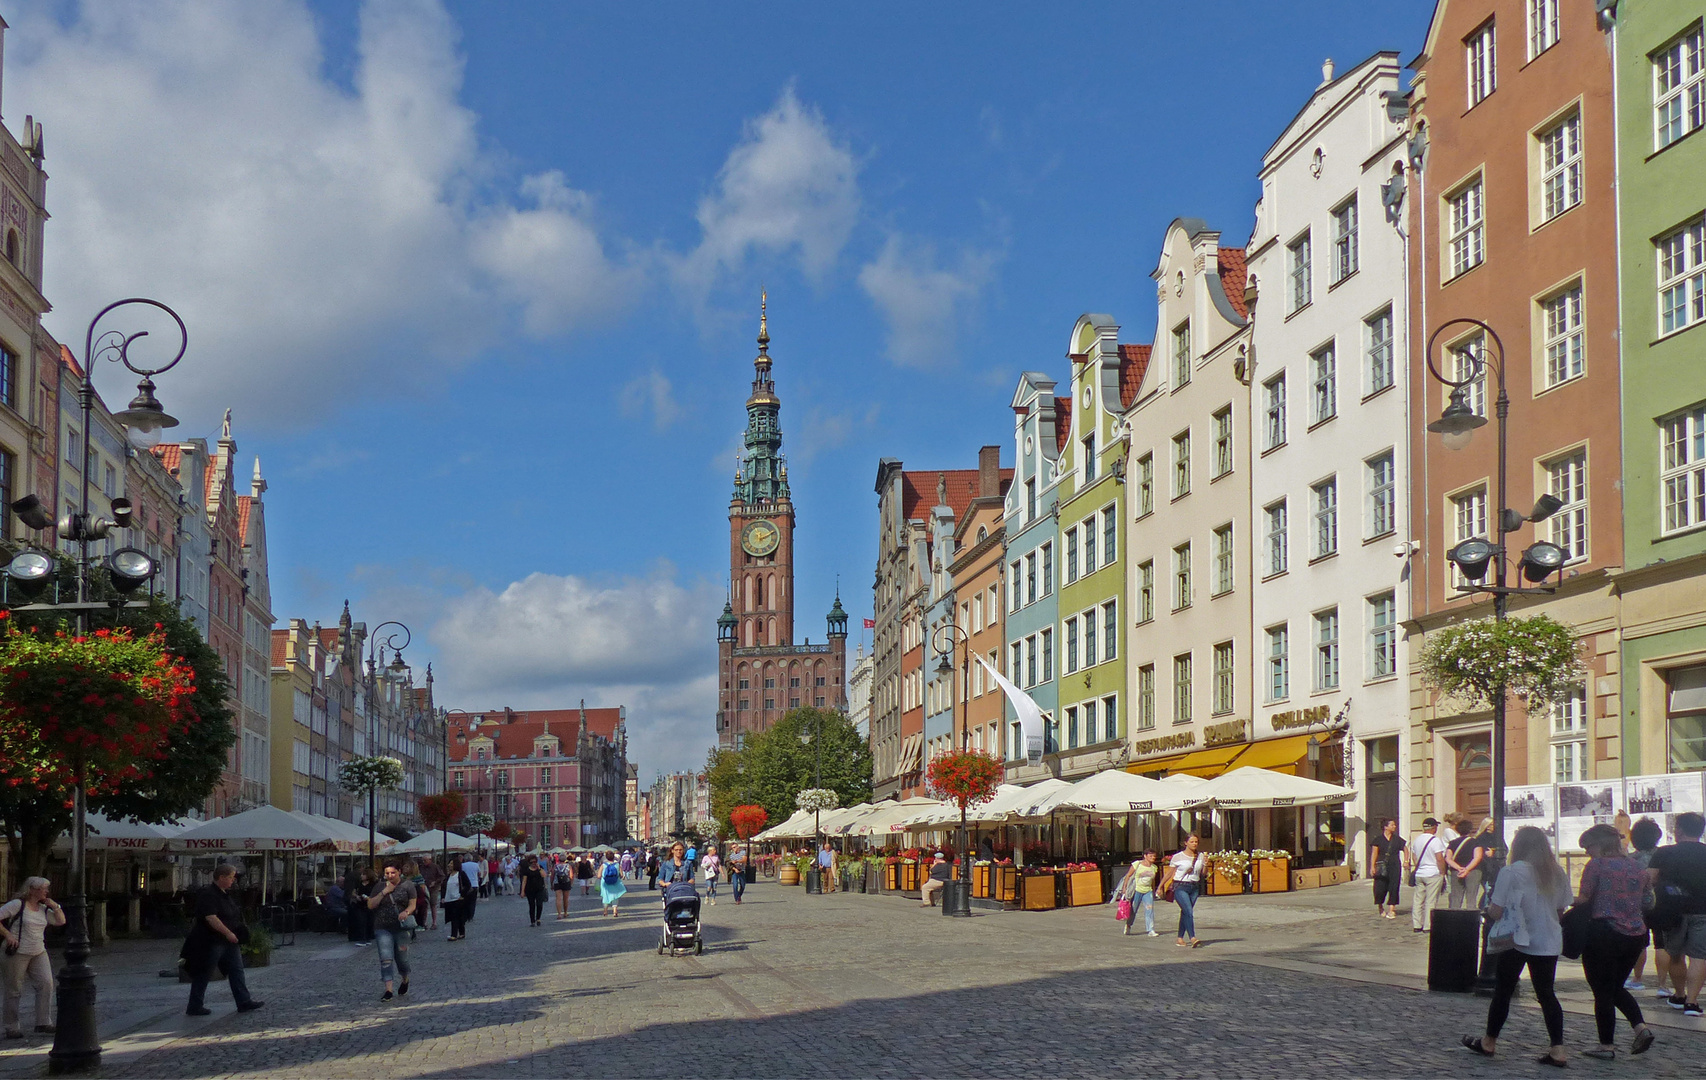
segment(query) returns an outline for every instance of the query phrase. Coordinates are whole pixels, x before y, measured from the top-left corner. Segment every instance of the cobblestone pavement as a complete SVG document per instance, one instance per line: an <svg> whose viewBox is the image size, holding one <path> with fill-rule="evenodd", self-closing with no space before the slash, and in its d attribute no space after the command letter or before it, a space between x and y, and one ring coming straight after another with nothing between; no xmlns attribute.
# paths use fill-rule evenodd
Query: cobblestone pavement
<svg viewBox="0 0 1706 1080"><path fill-rule="evenodd" d="M529 929L519 898L483 902L465 943L423 933L412 953L414 974L408 998L383 1004L373 951L308 945L301 958L269 970L256 982L265 1010L236 1016L222 987L209 993L209 1020L172 1022L109 1040L103 1076L279 1076L354 1077L603 1076L1126 1076L1142 1072L1218 1078L1321 1075L1492 1076L1532 1073L1546 1037L1531 999L1513 1012L1496 1061L1484 1063L1456 1045L1461 1034L1482 1030L1485 1001L1418 990L1425 938L1364 911L1362 887L1204 902L1198 917L1204 949L1183 951L1172 944L1173 907L1161 908L1161 938L1122 937L1107 907L1048 913L993 913L953 920L894 896L807 896L799 889L759 884L744 905L705 906L706 950L702 957L659 957L656 894L632 894L622 917L611 921L578 895L572 919ZM1604 1075L1699 1076L1706 1029L1659 1005L1659 1043L1638 1061L1573 1058L1572 1069ZM1561 983L1573 1007L1565 1025L1572 1055L1595 1043L1577 966L1565 963Z"/></svg>

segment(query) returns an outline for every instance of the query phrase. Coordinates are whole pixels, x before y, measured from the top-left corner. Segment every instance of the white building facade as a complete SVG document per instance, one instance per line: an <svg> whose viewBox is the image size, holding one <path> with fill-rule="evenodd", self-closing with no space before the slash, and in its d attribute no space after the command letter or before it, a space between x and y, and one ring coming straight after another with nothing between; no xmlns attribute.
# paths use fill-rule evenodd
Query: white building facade
<svg viewBox="0 0 1706 1080"><path fill-rule="evenodd" d="M1399 56L1385 51L1334 79L1330 60L1317 90L1264 157L1248 266L1258 290L1250 364L1254 447L1251 488L1254 595L1248 671L1255 694L1255 740L1274 740L1264 765L1358 788L1354 804L1302 814L1304 837L1252 836L1250 843L1334 854L1367 851L1369 821L1399 816L1401 761L1408 719L1406 620L1409 558L1407 438L1409 427L1405 239L1400 228L1404 134L1388 115L1387 96L1399 93ZM1270 827L1290 830L1297 818L1275 814Z"/></svg>

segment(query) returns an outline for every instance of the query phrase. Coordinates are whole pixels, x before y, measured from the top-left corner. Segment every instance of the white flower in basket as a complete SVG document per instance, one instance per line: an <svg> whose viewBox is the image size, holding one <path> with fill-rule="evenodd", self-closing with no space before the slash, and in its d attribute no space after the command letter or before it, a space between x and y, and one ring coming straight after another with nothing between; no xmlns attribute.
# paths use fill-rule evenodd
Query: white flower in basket
<svg viewBox="0 0 1706 1080"><path fill-rule="evenodd" d="M396 789L402 785L404 777L402 761L394 757L378 756L348 759L339 765L339 784L348 791L365 792L381 789Z"/></svg>
<svg viewBox="0 0 1706 1080"><path fill-rule="evenodd" d="M800 791L796 797L796 808L808 812L819 813L839 808L839 798L835 790L823 788L810 788Z"/></svg>
<svg viewBox="0 0 1706 1080"><path fill-rule="evenodd" d="M495 824L495 817L489 813L475 812L465 816L462 823L465 829L471 834L479 834L488 832Z"/></svg>

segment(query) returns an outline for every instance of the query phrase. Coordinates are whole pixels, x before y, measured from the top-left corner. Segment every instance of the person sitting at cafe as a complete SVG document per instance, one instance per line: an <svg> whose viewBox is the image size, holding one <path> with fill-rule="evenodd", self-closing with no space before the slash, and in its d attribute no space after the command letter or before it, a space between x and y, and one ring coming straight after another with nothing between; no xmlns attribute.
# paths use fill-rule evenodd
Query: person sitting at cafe
<svg viewBox="0 0 1706 1080"><path fill-rule="evenodd" d="M943 852L938 851L934 855L928 878L921 887L921 907L935 907L935 894L942 890L951 877L953 867L947 862Z"/></svg>

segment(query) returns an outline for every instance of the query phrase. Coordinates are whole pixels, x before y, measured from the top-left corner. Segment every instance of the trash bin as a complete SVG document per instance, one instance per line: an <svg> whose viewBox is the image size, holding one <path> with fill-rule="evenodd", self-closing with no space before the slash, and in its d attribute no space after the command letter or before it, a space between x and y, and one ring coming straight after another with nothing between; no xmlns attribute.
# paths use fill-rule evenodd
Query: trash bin
<svg viewBox="0 0 1706 1080"><path fill-rule="evenodd" d="M805 892L809 894L819 894L823 893L822 882L822 870L813 868L806 871L805 878Z"/></svg>
<svg viewBox="0 0 1706 1080"><path fill-rule="evenodd" d="M968 881L950 880L943 883L944 887L941 892L943 915L948 916L970 916L970 886Z"/></svg>
<svg viewBox="0 0 1706 1080"><path fill-rule="evenodd" d="M1469 992L1474 989L1479 961L1481 913L1475 910L1435 910L1432 915L1432 930L1429 943L1427 984L1430 991L1451 992Z"/></svg>

